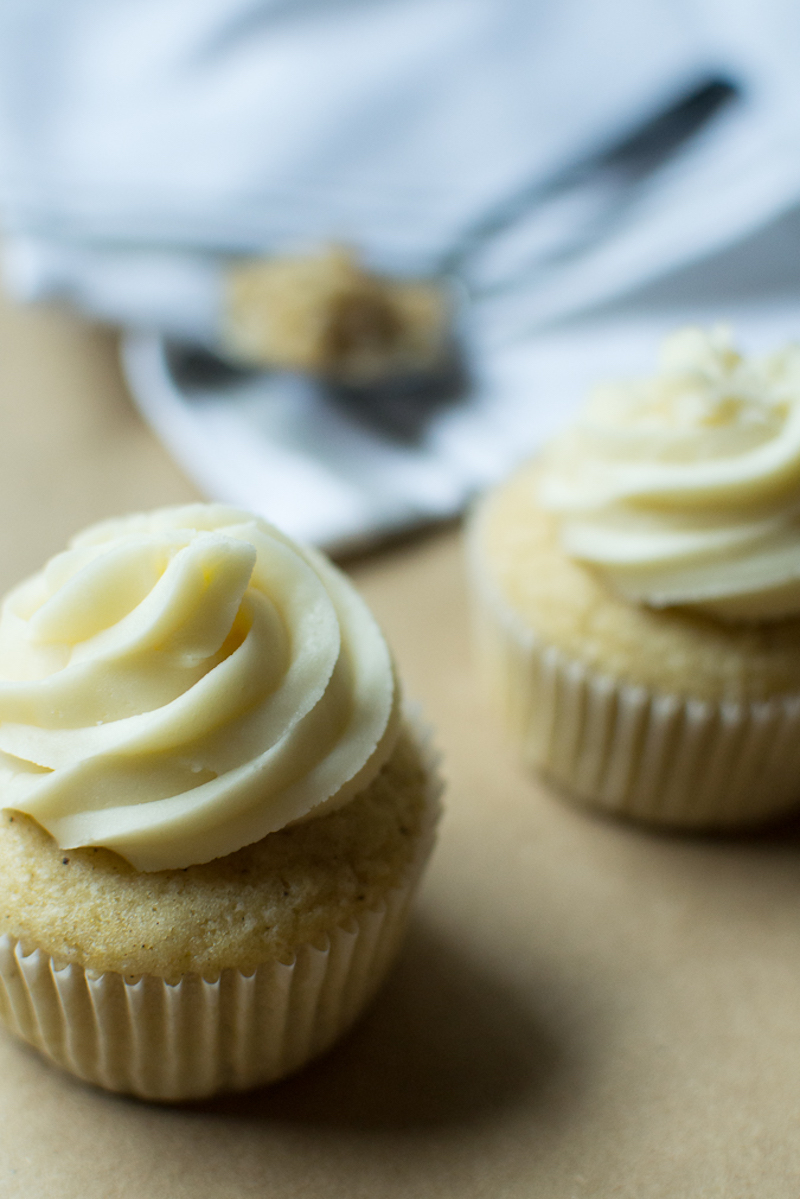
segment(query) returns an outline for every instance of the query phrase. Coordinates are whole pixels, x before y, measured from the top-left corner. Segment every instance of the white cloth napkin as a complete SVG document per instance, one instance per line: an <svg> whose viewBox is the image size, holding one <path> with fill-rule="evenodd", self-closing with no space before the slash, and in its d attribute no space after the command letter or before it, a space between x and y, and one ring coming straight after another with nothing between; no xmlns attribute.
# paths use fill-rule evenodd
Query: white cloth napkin
<svg viewBox="0 0 800 1199"><path fill-rule="evenodd" d="M706 320L731 314L753 328L793 326L796 279L779 252L756 290L731 305L725 278L742 270L736 247L800 202L800 10L788 0L487 0L98 0L6 0L0 8L0 214L6 235L5 278L21 299L66 297L88 312L134 328L126 359L133 386L154 425L209 492L261 508L305 536L335 546L426 516L450 514L561 421L580 387L604 368L603 346L618 345L613 369L643 366L657 331L692 314ZM375 268L411 274L454 269L466 286L474 387L464 402L435 414L415 446L399 445L329 405L317 388L279 376L252 381L245 388L188 390L169 372L163 337L217 343L222 271L231 254L292 251L333 239L355 243ZM646 147L655 117L714 79L728 81L738 94L668 155ZM623 304L638 288L726 250L731 264L697 304L697 282L680 284L653 320ZM613 337L575 317L616 300Z"/></svg>

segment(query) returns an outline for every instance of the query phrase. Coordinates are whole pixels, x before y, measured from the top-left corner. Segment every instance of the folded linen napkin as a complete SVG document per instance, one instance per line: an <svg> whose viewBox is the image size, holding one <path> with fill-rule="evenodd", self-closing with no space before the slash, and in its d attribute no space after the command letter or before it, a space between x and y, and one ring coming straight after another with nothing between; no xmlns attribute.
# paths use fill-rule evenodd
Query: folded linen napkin
<svg viewBox="0 0 800 1199"><path fill-rule="evenodd" d="M332 240L354 243L374 266L403 273L435 273L488 217L522 197L517 239L471 269L478 287L487 275L494 288L519 275L528 236L526 207L533 209L534 241L563 237L608 190L608 171L584 172L579 187L549 196L547 186L725 67L731 55L713 48L701 26L665 0L557 0L533 5L523 0L135 0L8 0L0 9L0 206L8 241L7 274L13 289L30 297L65 293L99 315L214 341L218 327L219 267L228 254L272 252Z"/></svg>
<svg viewBox="0 0 800 1199"><path fill-rule="evenodd" d="M800 200L800 131L795 126L800 13L786 0L693 0L679 7L664 0L333 0L73 0L7 0L0 10L0 215L6 235L5 275L12 292L24 299L67 297L91 314L162 336L218 345L223 273L232 255L282 252L333 240L354 243L376 269L403 274L457 273L470 297L467 321L476 386L445 419L461 428L460 445L471 444L450 501L436 505L413 471L401 471L397 455L428 455L429 474L446 476L434 420L420 441L372 462L373 486L350 497L348 516L330 524L330 492L304 475L305 536L337 544L415 518L455 510L470 491L535 443L551 422L549 405L530 403L525 369L502 388L500 358L528 359L548 327L739 242ZM277 419L262 421L263 472L275 468L274 452L297 480L309 465L346 481L371 452L353 421L326 445ZM498 399L490 425L505 428L502 451L476 450L486 430L468 424L493 386ZM235 438L215 475L215 492L235 491L241 465ZM275 414L287 380L266 379L259 401ZM185 436L154 416L152 393L146 409L174 449ZM559 342L565 364L582 345L579 328ZM197 404L177 387L180 401L196 426ZM135 391L153 376L132 368ZM209 478L183 450L182 459L198 477Z"/></svg>

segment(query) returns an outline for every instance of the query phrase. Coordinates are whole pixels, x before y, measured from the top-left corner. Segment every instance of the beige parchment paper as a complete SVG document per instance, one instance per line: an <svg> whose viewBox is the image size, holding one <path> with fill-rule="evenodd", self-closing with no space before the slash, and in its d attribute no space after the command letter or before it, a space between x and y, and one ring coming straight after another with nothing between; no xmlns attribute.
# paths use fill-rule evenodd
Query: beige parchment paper
<svg viewBox="0 0 800 1199"><path fill-rule="evenodd" d="M305 1073L260 1092L175 1109L115 1098L63 1075L7 1036L0 1036L0 1196L4 1199L256 1199L746 1199L795 1199L800 1192L800 825L736 840L666 836L585 814L559 800L517 767L475 687L468 657L467 618L458 530L448 529L408 540L346 564L389 634L408 688L437 728L450 786L439 842L401 961L369 1014L348 1039ZM54 311L24 312L0 308L0 586L3 590L34 569L81 525L115 513L195 498L195 492L137 418L118 375L114 337Z"/></svg>

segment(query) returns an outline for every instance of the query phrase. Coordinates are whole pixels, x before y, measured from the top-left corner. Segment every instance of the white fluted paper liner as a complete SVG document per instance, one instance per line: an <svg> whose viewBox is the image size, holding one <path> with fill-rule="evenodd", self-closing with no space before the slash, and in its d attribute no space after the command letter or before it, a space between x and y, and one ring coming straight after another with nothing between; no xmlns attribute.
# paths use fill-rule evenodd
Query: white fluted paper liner
<svg viewBox="0 0 800 1199"><path fill-rule="evenodd" d="M442 786L428 734L411 715L428 769L427 817L403 885L390 890L380 908L360 913L350 924L332 929L326 946L299 945L292 962L267 961L249 975L226 969L214 980L187 973L174 985L150 974L131 979L112 971L97 975L73 964L62 966L39 948L30 951L9 935L0 936L0 1019L9 1029L53 1061L86 1081L148 1099L174 1101L200 1098L221 1091L246 1089L282 1078L331 1046L354 1022L376 992L400 947L415 886L433 846Z"/></svg>
<svg viewBox="0 0 800 1199"><path fill-rule="evenodd" d="M800 695L779 696L760 702L715 702L654 693L645 687L609 677L544 641L518 617L473 565L474 618L479 668L526 762L545 773L579 799L617 814L674 827L721 828L760 822L781 814L800 803Z"/></svg>

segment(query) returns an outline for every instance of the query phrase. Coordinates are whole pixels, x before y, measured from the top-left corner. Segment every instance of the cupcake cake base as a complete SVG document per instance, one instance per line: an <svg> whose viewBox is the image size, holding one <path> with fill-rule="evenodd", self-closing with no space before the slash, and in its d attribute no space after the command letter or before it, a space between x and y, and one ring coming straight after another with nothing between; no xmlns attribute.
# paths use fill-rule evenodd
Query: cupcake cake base
<svg viewBox="0 0 800 1199"><path fill-rule="evenodd" d="M800 805L800 620L792 619L761 626L729 625L683 611L645 609L614 595L592 571L567 557L559 546L556 522L537 505L537 467L529 465L485 501L473 518L469 535L469 556L479 668L506 725L526 761L585 803L640 820L685 828L730 828L772 819Z"/></svg>
<svg viewBox="0 0 800 1199"><path fill-rule="evenodd" d="M178 1101L261 1085L287 1075L330 1047L354 1022L375 993L401 944L414 887L432 846L441 787L425 737L406 728L390 760L366 790L343 809L274 834L225 858L184 870L143 874L104 850L63 851L27 817L4 812L0 838L0 872L4 931L0 935L0 1019L9 1029L58 1064L87 1081L147 1099ZM99 874L107 919L88 926L82 919L82 905L92 905ZM206 899L216 911L215 928L205 918Z"/></svg>

